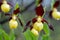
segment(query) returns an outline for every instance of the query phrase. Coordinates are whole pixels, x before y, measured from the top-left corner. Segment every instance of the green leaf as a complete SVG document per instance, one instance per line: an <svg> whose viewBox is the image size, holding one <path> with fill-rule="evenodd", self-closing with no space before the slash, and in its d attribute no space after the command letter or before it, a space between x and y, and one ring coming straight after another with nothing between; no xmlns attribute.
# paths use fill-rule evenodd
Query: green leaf
<svg viewBox="0 0 60 40"><path fill-rule="evenodd" d="M2 38L3 36L1 29L0 32L0 40L4 39Z"/></svg>
<svg viewBox="0 0 60 40"><path fill-rule="evenodd" d="M47 23L44 23L44 28L43 29L46 35L50 35L50 31L48 26Z"/></svg>
<svg viewBox="0 0 60 40"><path fill-rule="evenodd" d="M27 32L24 32L25 39L28 40L32 40L30 37L29 30L25 31Z"/></svg>
<svg viewBox="0 0 60 40"><path fill-rule="evenodd" d="M10 35L10 40L15 40L14 30L11 30Z"/></svg>
<svg viewBox="0 0 60 40"><path fill-rule="evenodd" d="M19 4L17 2L14 9L15 11L18 7L19 9Z"/></svg>
<svg viewBox="0 0 60 40"><path fill-rule="evenodd" d="M45 33L45 34L42 35L42 40L50 40L50 31L48 26L47 23L44 23L44 28L43 29Z"/></svg>
<svg viewBox="0 0 60 40"><path fill-rule="evenodd" d="M32 38L32 40L38 40L38 37L40 36L35 36L30 30L30 35Z"/></svg>
<svg viewBox="0 0 60 40"><path fill-rule="evenodd" d="M31 31L28 29L25 33L24 31L24 35L26 39L27 40L38 40L38 36L33 35Z"/></svg>
<svg viewBox="0 0 60 40"><path fill-rule="evenodd" d="M5 40L9 40L9 35L3 30L2 29L2 33Z"/></svg>
<svg viewBox="0 0 60 40"><path fill-rule="evenodd" d="M50 36L48 35L43 35L42 38L42 40L50 40Z"/></svg>

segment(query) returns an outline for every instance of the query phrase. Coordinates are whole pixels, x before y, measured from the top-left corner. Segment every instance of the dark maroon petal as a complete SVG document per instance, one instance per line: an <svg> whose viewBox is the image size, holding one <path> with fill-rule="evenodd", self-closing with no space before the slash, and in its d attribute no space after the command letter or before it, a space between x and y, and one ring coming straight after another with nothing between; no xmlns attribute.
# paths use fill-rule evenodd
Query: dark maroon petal
<svg viewBox="0 0 60 40"><path fill-rule="evenodd" d="M14 9L14 14L18 14L20 11L18 7L15 11Z"/></svg>
<svg viewBox="0 0 60 40"><path fill-rule="evenodd" d="M0 2L0 7L2 4L2 2Z"/></svg>
<svg viewBox="0 0 60 40"><path fill-rule="evenodd" d="M2 12L1 9L2 2L0 2L0 12Z"/></svg>
<svg viewBox="0 0 60 40"><path fill-rule="evenodd" d="M54 5L52 6L55 8L57 8L59 5L59 1L56 1Z"/></svg>
<svg viewBox="0 0 60 40"><path fill-rule="evenodd" d="M49 13L49 17L52 18L52 12L54 11L50 11Z"/></svg>
<svg viewBox="0 0 60 40"><path fill-rule="evenodd" d="M11 16L9 19L9 22L12 18Z"/></svg>
<svg viewBox="0 0 60 40"><path fill-rule="evenodd" d="M54 31L54 29L53 25L50 24L48 25L51 30Z"/></svg>
<svg viewBox="0 0 60 40"><path fill-rule="evenodd" d="M24 28L23 32L25 32L30 26L31 21L32 20L28 21Z"/></svg>
<svg viewBox="0 0 60 40"><path fill-rule="evenodd" d="M42 22L44 23L45 21L48 25L48 21L46 19L42 18Z"/></svg>
<svg viewBox="0 0 60 40"><path fill-rule="evenodd" d="M8 17L10 18L2 20L1 19L0 24L3 24L11 20L12 18L13 17Z"/></svg>
<svg viewBox="0 0 60 40"><path fill-rule="evenodd" d="M53 25L48 23L49 22L44 19L42 19L43 24L45 21L48 25L50 30L51 29L53 32L54 30Z"/></svg>
<svg viewBox="0 0 60 40"><path fill-rule="evenodd" d="M31 22L31 20L27 22L26 26L29 26Z"/></svg>
<svg viewBox="0 0 60 40"><path fill-rule="evenodd" d="M31 24L30 26L30 30L32 30L33 26Z"/></svg>
<svg viewBox="0 0 60 40"><path fill-rule="evenodd" d="M35 12L36 10L36 15L41 16L43 16L44 12L43 6L41 5L37 7L36 6Z"/></svg>
<svg viewBox="0 0 60 40"><path fill-rule="evenodd" d="M35 23L37 20L37 18L33 18L32 21L32 23Z"/></svg>
<svg viewBox="0 0 60 40"><path fill-rule="evenodd" d="M34 27L31 25L29 26L25 26L23 32L25 32L29 27L30 29L30 30Z"/></svg>
<svg viewBox="0 0 60 40"><path fill-rule="evenodd" d="M24 32L31 26L25 26L23 30L23 32Z"/></svg>
<svg viewBox="0 0 60 40"><path fill-rule="evenodd" d="M29 26L25 26L23 30L23 32L25 32Z"/></svg>
<svg viewBox="0 0 60 40"><path fill-rule="evenodd" d="M23 27L23 23L21 21L19 17L17 17L19 21L21 26Z"/></svg>
<svg viewBox="0 0 60 40"><path fill-rule="evenodd" d="M8 13L6 14L5 15L5 16L9 16L12 15Z"/></svg>

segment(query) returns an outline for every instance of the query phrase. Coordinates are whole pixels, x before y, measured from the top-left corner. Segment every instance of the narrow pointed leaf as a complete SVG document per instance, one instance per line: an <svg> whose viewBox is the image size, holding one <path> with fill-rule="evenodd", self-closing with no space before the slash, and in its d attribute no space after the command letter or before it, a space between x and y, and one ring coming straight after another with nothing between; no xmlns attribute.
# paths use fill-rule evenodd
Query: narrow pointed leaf
<svg viewBox="0 0 60 40"><path fill-rule="evenodd" d="M32 40L32 39L29 33L30 33L29 30L30 32L29 28L25 33L24 31L25 40Z"/></svg>
<svg viewBox="0 0 60 40"><path fill-rule="evenodd" d="M14 9L15 10L19 8L19 4L17 2Z"/></svg>
<svg viewBox="0 0 60 40"><path fill-rule="evenodd" d="M50 31L47 23L44 23L44 28L43 29L46 35L50 35Z"/></svg>
<svg viewBox="0 0 60 40"><path fill-rule="evenodd" d="M2 31L4 39L5 40L9 40L9 36L3 29Z"/></svg>
<svg viewBox="0 0 60 40"><path fill-rule="evenodd" d="M43 0L36 0L36 6L41 3L42 3Z"/></svg>

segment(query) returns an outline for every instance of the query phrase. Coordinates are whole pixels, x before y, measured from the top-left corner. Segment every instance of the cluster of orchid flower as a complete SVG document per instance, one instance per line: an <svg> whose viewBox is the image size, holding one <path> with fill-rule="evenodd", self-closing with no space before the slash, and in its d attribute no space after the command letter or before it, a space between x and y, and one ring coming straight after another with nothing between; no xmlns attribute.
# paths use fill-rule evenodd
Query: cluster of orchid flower
<svg viewBox="0 0 60 40"><path fill-rule="evenodd" d="M41 0L40 0L38 5L36 6L35 11L37 16L31 20L27 22L27 23L24 28L23 32L24 32L28 29L26 28L30 28L31 32L35 35L37 36L39 33L39 32L43 30L44 25L43 25L45 21L47 23L50 29L54 31L54 30L53 26L49 23L48 23L46 19L43 18L44 13L44 9L41 3L43 1ZM9 22L10 29L14 29L17 28L18 24L17 20L16 20L17 18L20 22L22 26L23 25L20 19L18 18L17 13L21 12L20 11L18 7L17 9L13 11L13 14L10 14L10 18L11 18ZM49 16L55 18L53 19L59 20L60 18L60 12L57 11L57 8L59 4L59 1L56 1L54 5L53 4L53 9L50 11ZM1 9L4 13L8 13L9 12L11 8L9 7L11 7L9 3L5 0L1 3L0 2L1 6L0 4L1 8ZM31 23L31 24L30 25L30 23Z"/></svg>
<svg viewBox="0 0 60 40"><path fill-rule="evenodd" d="M0 1L1 11L5 13L5 15L9 15L10 19L9 18L9 23L10 29L14 29L17 28L18 24L17 20L16 22L17 17L17 13L21 12L19 10L19 8L15 9L13 12L13 14L9 14L9 12L11 9L12 5L5 0L2 1L1 3ZM21 20L19 18L17 19ZM20 22L21 22L22 21L20 21Z"/></svg>
<svg viewBox="0 0 60 40"><path fill-rule="evenodd" d="M27 29L27 28L30 28L32 33L37 36L38 34L39 36L39 31L40 33L43 29L44 25L43 26L44 22L48 24L50 30L51 29L53 32L54 30L53 25L48 22L47 21L47 20L43 18L44 14L44 9L41 3L43 1L41 0L40 1L39 3L35 9L36 14L37 16L36 17L32 19L32 22L31 20L27 22L26 27L24 29L25 32ZM53 6L53 8L49 13L49 17L53 18L57 20L59 20L60 18L60 12L57 11L57 7L59 6L59 1L56 1ZM31 21L32 23L30 26ZM28 27L28 26L29 26L30 27Z"/></svg>

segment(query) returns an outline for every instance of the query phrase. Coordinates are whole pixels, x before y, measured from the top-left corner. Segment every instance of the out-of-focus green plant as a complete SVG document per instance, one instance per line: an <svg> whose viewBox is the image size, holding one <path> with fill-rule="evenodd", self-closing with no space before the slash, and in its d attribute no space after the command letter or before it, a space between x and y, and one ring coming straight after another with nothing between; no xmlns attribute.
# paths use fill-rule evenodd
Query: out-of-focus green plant
<svg viewBox="0 0 60 40"><path fill-rule="evenodd" d="M44 28L43 29L45 33L42 34L42 40L50 40L50 31L48 26L45 22L44 24ZM35 36L28 28L26 32L24 32L24 37L25 35L26 40L38 40L39 36Z"/></svg>
<svg viewBox="0 0 60 40"><path fill-rule="evenodd" d="M47 23L43 23L44 27L43 25L43 32L41 37L43 38L40 40L50 40L50 31L49 27ZM26 40L38 40L39 36L35 36L28 28L26 32L24 32L24 37L25 35ZM51 9L52 8L54 4L54 0L53 0L51 5ZM36 0L36 7L39 3L39 0ZM43 10L46 11L46 9ZM44 18L44 15L43 16Z"/></svg>
<svg viewBox="0 0 60 40"><path fill-rule="evenodd" d="M10 30L10 34L7 34L2 28L1 23L0 25L0 40L15 40L14 29L12 29ZM18 7L19 9L19 6L17 2L14 9L15 11Z"/></svg>
<svg viewBox="0 0 60 40"><path fill-rule="evenodd" d="M14 33L13 29L10 33L11 34L7 34L3 29L0 29L0 40L4 40L2 39L7 40L15 40L15 37L13 31Z"/></svg>
<svg viewBox="0 0 60 40"><path fill-rule="evenodd" d="M44 24L44 28L43 29L45 33L42 35L42 40L50 40L50 31L48 26L45 22Z"/></svg>
<svg viewBox="0 0 60 40"><path fill-rule="evenodd" d="M24 37L25 35L26 40L38 40L38 36L35 36L28 28L26 32L24 32Z"/></svg>

